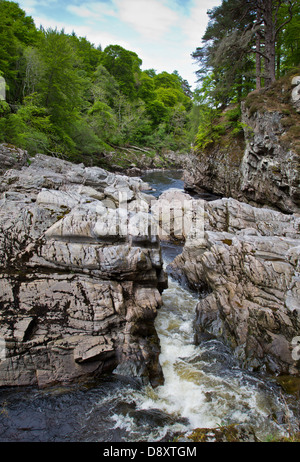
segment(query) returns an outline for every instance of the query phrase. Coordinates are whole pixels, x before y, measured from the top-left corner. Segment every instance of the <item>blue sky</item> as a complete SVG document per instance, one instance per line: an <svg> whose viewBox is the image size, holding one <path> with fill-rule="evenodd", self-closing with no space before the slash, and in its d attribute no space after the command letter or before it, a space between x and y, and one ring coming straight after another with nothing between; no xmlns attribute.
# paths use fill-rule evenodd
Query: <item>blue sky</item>
<svg viewBox="0 0 300 462"><path fill-rule="evenodd" d="M101 45L103 49L110 44L117 44L129 50L136 52L143 62L142 69L154 68L157 72L166 71L171 73L175 70L195 88L197 66L189 55L199 46L208 22L207 10L220 5L223 0L88 0L16 0L21 8L33 18L37 27L64 29L67 34L75 30L76 36L85 37L96 46Z"/></svg>

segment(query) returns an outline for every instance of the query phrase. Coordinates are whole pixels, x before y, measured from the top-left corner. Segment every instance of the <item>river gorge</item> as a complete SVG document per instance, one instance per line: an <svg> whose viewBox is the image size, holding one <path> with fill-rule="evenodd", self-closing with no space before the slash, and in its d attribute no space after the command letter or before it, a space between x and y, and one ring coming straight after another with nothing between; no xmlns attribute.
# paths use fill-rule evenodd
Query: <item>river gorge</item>
<svg viewBox="0 0 300 462"><path fill-rule="evenodd" d="M197 428L212 429L233 424L240 425L246 441L260 440L265 441L272 437L288 435L291 430L298 431L299 403L297 394L287 393L275 377L264 371L256 371L245 368L229 346L219 338L209 336L195 343L195 325L196 307L202 294L191 288L182 280L175 278L170 265L183 251L183 241L173 242L165 240L161 244L164 271L168 274L168 286L161 292L162 302L158 309L155 324L161 350L159 356L164 382L154 387L124 374L108 373L99 378L65 385L59 384L44 388L25 386L19 388L3 387L0 391L0 441L44 441L48 442L69 441L89 442L172 441L188 441L185 436ZM156 190L150 193L157 197L172 188L183 192L182 172L172 171L153 171L141 178ZM208 441L214 436L208 433Z"/></svg>

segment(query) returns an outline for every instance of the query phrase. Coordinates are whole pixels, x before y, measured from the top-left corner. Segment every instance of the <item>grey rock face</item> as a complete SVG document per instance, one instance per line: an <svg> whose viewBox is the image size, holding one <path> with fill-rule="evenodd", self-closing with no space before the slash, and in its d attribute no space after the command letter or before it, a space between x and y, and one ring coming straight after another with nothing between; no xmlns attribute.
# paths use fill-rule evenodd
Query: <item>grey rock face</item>
<svg viewBox="0 0 300 462"><path fill-rule="evenodd" d="M279 112L261 113L258 112L250 117L248 109L243 108L243 121L248 128L245 130L247 143L240 169L242 181L241 182L241 191L245 198L254 203L261 204L267 204L287 213L299 212L300 208L300 188L299 165L299 155L292 149L286 149L280 141L280 136L284 134L285 130L282 124L282 116Z"/></svg>
<svg viewBox="0 0 300 462"><path fill-rule="evenodd" d="M161 292L167 283L162 264L159 240L149 232L151 217L148 212L149 200L142 191L148 186L137 178L111 174L100 168L88 168L38 154L27 167L6 170L1 179L0 220L0 334L2 349L0 365L0 386L34 385L43 386L59 382L66 382L109 371L136 376L155 385L161 383L163 379L158 359L160 350L154 322L161 300ZM124 207L124 198L135 204L134 211Z"/></svg>
<svg viewBox="0 0 300 462"><path fill-rule="evenodd" d="M28 164L28 157L27 152L8 144L0 144L0 173L2 173L6 170L12 168L19 169Z"/></svg>
<svg viewBox="0 0 300 462"><path fill-rule="evenodd" d="M289 102L284 104L279 101L284 92L277 89L272 97L255 92L249 95L247 100L241 104L242 120L244 136L242 140L235 138L227 142L227 147L216 145L212 148L191 157L189 165L186 169L185 178L186 187L198 191L205 190L226 197L232 197L257 207L266 205L271 208L287 213L300 213L300 169L298 137L299 116L295 111L300 112L300 77L294 77L291 83L292 87L284 98Z"/></svg>
<svg viewBox="0 0 300 462"><path fill-rule="evenodd" d="M288 216L272 210L256 208L232 199L223 199L208 203L202 202L204 221L203 235L196 239L192 235L188 237L182 254L177 257L171 265L171 269L175 275L185 278L192 287L200 292L200 299L196 309L195 329L198 341L208 335L222 339L230 346L246 367L254 369L266 368L276 374L285 374L300 375L300 362L295 349L295 339L299 339L300 327L300 217L296 215Z"/></svg>
<svg viewBox="0 0 300 462"><path fill-rule="evenodd" d="M292 90L292 98L291 96L293 106L294 106L298 113L299 111L300 113L300 76L297 76L292 79L293 92Z"/></svg>

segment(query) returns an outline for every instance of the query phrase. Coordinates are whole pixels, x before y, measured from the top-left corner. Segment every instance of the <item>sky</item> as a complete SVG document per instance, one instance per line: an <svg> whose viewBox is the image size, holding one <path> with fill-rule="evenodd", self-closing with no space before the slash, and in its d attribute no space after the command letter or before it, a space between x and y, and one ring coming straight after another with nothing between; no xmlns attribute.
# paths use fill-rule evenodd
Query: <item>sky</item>
<svg viewBox="0 0 300 462"><path fill-rule="evenodd" d="M74 33L79 37L84 37L96 46L101 45L102 49L109 45L117 44L128 50L135 52L143 62L141 69L155 69L158 73L164 71L171 73L176 69L183 79L187 80L193 89L197 87L195 73L197 69L197 65L191 57L191 53L200 45L208 23L207 10L220 5L223 0L74 0L15 0L24 11L33 18L37 27L64 29L65 33Z"/></svg>

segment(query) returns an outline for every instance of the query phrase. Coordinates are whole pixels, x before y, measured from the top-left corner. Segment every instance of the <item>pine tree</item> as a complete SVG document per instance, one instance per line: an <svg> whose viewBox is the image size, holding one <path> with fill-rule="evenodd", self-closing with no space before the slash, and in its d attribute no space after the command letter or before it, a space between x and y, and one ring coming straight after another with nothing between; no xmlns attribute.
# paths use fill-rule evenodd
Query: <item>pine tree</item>
<svg viewBox="0 0 300 462"><path fill-rule="evenodd" d="M199 77L210 70L214 74L216 82L216 89L221 96L221 100L225 104L234 98L240 99L244 90L249 91L255 82L256 88L260 88L262 80L265 86L269 86L276 78L276 45L281 32L292 20L298 13L297 0L223 0L221 6L208 11L210 21L203 39L204 46L196 49L192 56L202 66L198 71Z"/></svg>

